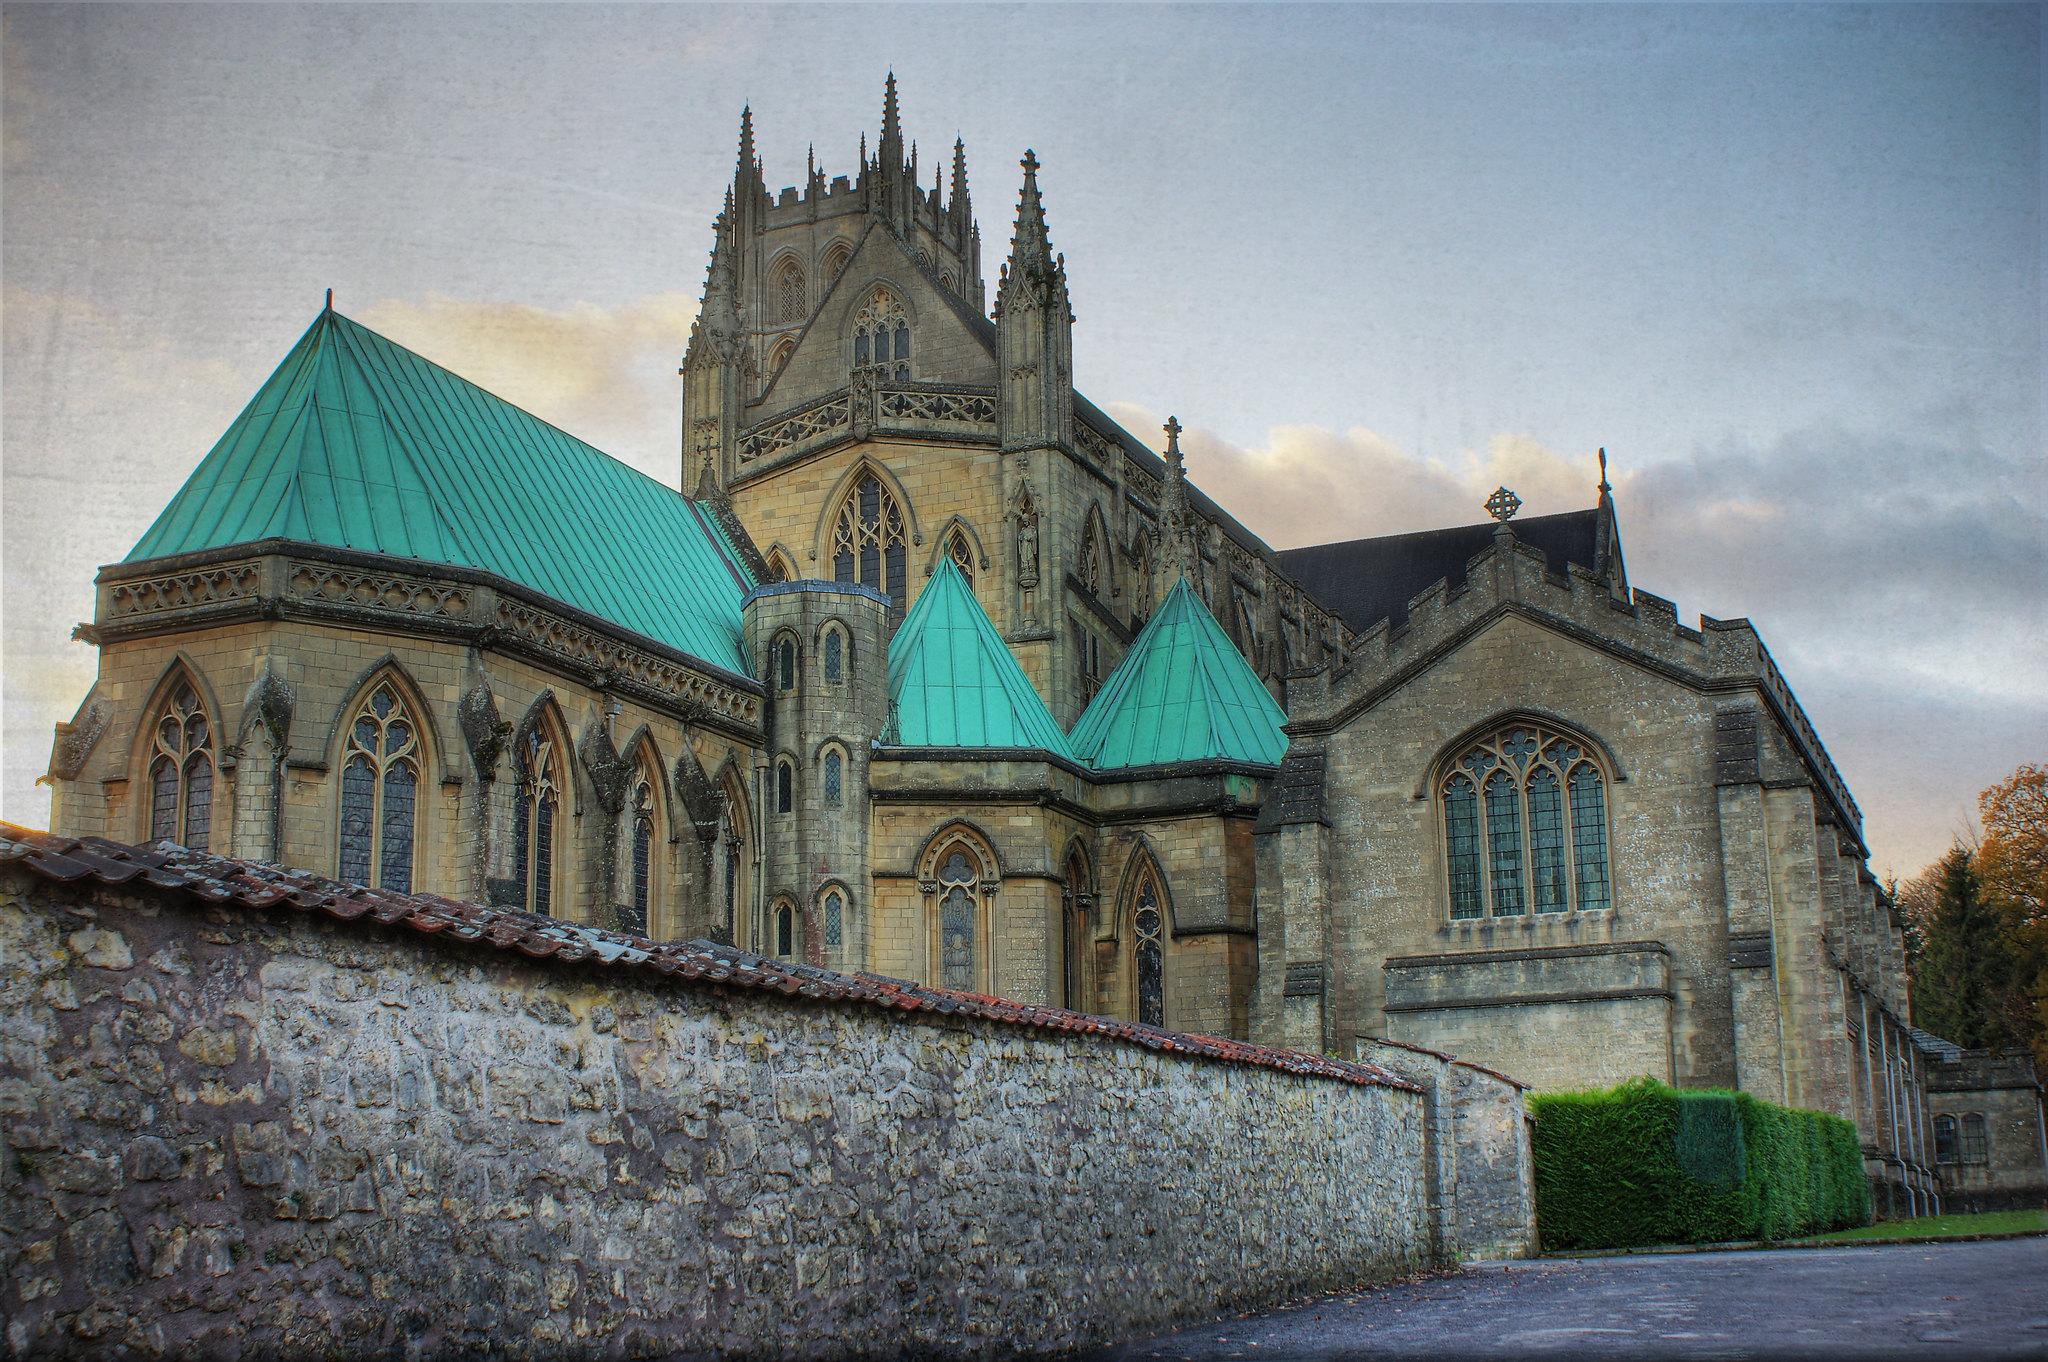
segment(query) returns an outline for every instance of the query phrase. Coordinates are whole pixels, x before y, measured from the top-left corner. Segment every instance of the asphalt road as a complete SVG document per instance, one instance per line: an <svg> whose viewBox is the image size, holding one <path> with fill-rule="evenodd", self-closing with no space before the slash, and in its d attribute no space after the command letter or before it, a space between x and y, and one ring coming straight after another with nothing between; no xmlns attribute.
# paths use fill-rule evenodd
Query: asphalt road
<svg viewBox="0 0 2048 1362"><path fill-rule="evenodd" d="M1471 1266L1455 1274L1325 1300L1265 1315L1191 1328L1095 1355L1094 1362L1148 1362L1152 1359L1365 1359L1433 1357L1712 1358L1782 1357L1975 1359L2048 1357L2048 1237L2015 1240L1814 1250L1744 1251L1536 1261Z"/></svg>

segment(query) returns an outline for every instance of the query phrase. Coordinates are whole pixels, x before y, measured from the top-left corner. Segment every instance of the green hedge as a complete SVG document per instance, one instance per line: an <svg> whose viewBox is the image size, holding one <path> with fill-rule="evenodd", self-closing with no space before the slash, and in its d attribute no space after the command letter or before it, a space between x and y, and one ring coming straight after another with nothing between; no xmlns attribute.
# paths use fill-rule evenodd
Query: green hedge
<svg viewBox="0 0 2048 1362"><path fill-rule="evenodd" d="M1616 1248L1663 1243L1777 1240L1866 1223L1870 1214L1859 1141L1853 1122L1816 1112L1784 1108L1741 1093L1718 1090L1678 1090L1644 1077L1606 1091L1542 1095L1531 1097L1537 1216L1544 1249Z"/></svg>

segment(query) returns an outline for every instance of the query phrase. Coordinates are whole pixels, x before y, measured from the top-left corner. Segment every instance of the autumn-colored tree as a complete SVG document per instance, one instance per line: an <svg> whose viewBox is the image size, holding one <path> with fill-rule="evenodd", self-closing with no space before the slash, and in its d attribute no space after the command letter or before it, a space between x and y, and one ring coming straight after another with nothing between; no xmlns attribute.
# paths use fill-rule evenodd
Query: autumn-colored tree
<svg viewBox="0 0 2048 1362"><path fill-rule="evenodd" d="M2015 987L2006 1002L2007 1029L2015 1042L2033 1044L2037 1064L2048 1068L2048 764L2027 763L1979 796L1982 837L1974 859L1984 898L2003 923L2015 954Z"/></svg>

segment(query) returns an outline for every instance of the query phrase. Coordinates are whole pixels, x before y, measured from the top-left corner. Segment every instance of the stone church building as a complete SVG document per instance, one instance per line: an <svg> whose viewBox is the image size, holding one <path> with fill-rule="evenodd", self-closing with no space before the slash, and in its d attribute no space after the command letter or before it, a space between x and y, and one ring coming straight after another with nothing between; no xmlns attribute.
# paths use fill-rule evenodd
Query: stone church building
<svg viewBox="0 0 2048 1362"><path fill-rule="evenodd" d="M1687 623L1627 576L1617 506L1604 478L1583 506L1520 517L1506 488L1469 525L1277 552L1190 482L1169 421L1163 458L1075 389L1070 293L1027 151L1007 249L989 280L962 146L928 176L905 138L892 78L878 138L854 173L770 191L747 117L682 368L681 494L337 313L324 309L127 557L97 578L98 679L54 744L55 830L186 845L667 938L714 937L774 957L1346 1056L1371 1036L1456 1052L1544 1088L1609 1084L1634 1075L1727 1087L1855 1118L1876 1180L1904 1209L1933 1194L1922 1054L1909 1037L1899 918L1871 872L1856 803L1753 625L1741 619Z"/></svg>

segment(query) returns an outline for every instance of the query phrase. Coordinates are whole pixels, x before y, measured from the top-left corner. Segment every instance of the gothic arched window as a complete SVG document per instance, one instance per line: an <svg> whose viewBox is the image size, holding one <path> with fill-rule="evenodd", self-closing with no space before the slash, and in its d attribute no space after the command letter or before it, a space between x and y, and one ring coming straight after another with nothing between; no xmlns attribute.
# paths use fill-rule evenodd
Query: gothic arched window
<svg viewBox="0 0 2048 1362"><path fill-rule="evenodd" d="M1164 1026L1164 892L1156 864L1147 856L1137 868L1129 894L1132 984L1136 1020L1145 1025Z"/></svg>
<svg viewBox="0 0 2048 1362"><path fill-rule="evenodd" d="M793 692L797 686L797 646L794 638L786 634L777 638L773 650L776 688L779 693Z"/></svg>
<svg viewBox="0 0 2048 1362"><path fill-rule="evenodd" d="M719 847L723 859L720 886L723 897L723 925L737 937L750 923L750 916L741 912L745 887L743 876L748 864L749 842L751 827L747 804L740 781L729 773L723 781L719 833Z"/></svg>
<svg viewBox="0 0 2048 1362"><path fill-rule="evenodd" d="M946 553L971 588L974 582L975 566L972 547L964 531L956 528L948 536Z"/></svg>
<svg viewBox="0 0 2048 1362"><path fill-rule="evenodd" d="M786 257L776 266L772 282L772 321L780 323L801 321L808 311L803 268L794 257Z"/></svg>
<svg viewBox="0 0 2048 1362"><path fill-rule="evenodd" d="M420 750L416 725L396 688L387 682L375 687L356 712L347 734L342 761L337 878L345 882L408 893L412 890L417 821L417 793L420 781Z"/></svg>
<svg viewBox="0 0 2048 1362"><path fill-rule="evenodd" d="M796 915L794 905L787 900L778 900L769 911L769 944L775 957L786 959L794 958L796 951Z"/></svg>
<svg viewBox="0 0 2048 1362"><path fill-rule="evenodd" d="M653 782L643 772L635 780L630 798L629 809L631 837L628 851L630 930L645 933L649 930L654 875L655 815Z"/></svg>
<svg viewBox="0 0 2048 1362"><path fill-rule="evenodd" d="M193 685L181 680L174 688L153 729L152 753L148 767L150 795L149 840L171 840L192 850L205 851L209 845L213 792L214 762L211 726Z"/></svg>
<svg viewBox="0 0 2048 1362"><path fill-rule="evenodd" d="M821 914L823 921L823 943L826 948L836 950L842 948L844 928L844 895L837 887L826 889L821 899Z"/></svg>
<svg viewBox="0 0 2048 1362"><path fill-rule="evenodd" d="M547 724L535 722L516 751L518 767L514 833L514 879L520 884L525 910L544 915L552 913L561 791L564 787L559 746Z"/></svg>
<svg viewBox="0 0 2048 1362"><path fill-rule="evenodd" d="M905 607L906 524L902 509L878 475L871 471L864 474L849 493L835 521L832 548L835 580L861 584L886 592L894 610L899 616Z"/></svg>
<svg viewBox="0 0 2048 1362"><path fill-rule="evenodd" d="M949 988L972 990L977 982L976 962L977 892L981 876L978 859L965 843L956 842L940 856L937 870L940 949L940 983Z"/></svg>
<svg viewBox="0 0 2048 1362"><path fill-rule="evenodd" d="M836 747L826 749L821 762L821 771L823 802L827 808L836 809L842 807L844 755Z"/></svg>
<svg viewBox="0 0 2048 1362"><path fill-rule="evenodd" d="M822 657L821 666L823 681L829 685L842 684L844 680L846 643L844 630L835 624L828 624L823 632L820 648Z"/></svg>
<svg viewBox="0 0 2048 1362"><path fill-rule="evenodd" d="M766 560L766 581L771 582L786 582L795 580L795 573L788 560L779 550L772 550Z"/></svg>
<svg viewBox="0 0 2048 1362"><path fill-rule="evenodd" d="M851 257L852 249L850 244L842 240L834 243L828 250L823 261L822 277L826 284L834 283L844 270Z"/></svg>
<svg viewBox="0 0 2048 1362"><path fill-rule="evenodd" d="M793 798L794 764L785 757L778 760L775 771L775 806L777 814L787 814L793 811Z"/></svg>
<svg viewBox="0 0 2048 1362"><path fill-rule="evenodd" d="M1607 778L1593 752L1580 740L1533 723L1512 723L1465 747L1446 770L1438 785L1451 918L1460 919L1603 910L1612 906L1605 790Z"/></svg>
<svg viewBox="0 0 2048 1362"><path fill-rule="evenodd" d="M796 348L796 340L794 336L785 336L775 343L769 353L766 371L771 378L786 364Z"/></svg>
<svg viewBox="0 0 2048 1362"><path fill-rule="evenodd" d="M887 289L876 288L854 320L853 363L856 368L872 368L885 380L910 381L911 335L907 314L899 300Z"/></svg>

